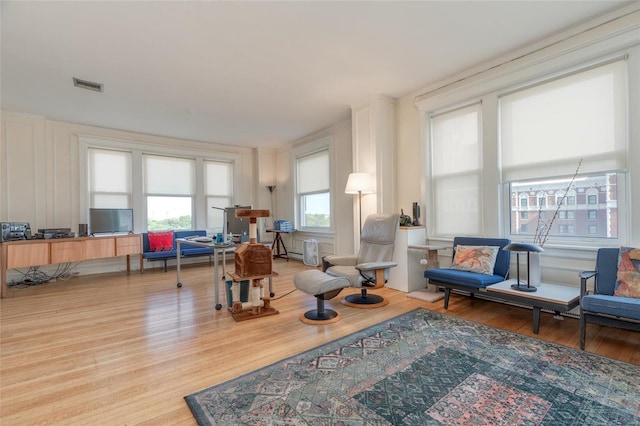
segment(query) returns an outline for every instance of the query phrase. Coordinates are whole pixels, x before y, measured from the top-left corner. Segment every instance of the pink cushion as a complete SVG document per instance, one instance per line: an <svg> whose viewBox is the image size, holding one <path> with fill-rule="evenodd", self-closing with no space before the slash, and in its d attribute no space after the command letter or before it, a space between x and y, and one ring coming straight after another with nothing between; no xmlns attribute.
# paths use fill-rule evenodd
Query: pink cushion
<svg viewBox="0 0 640 426"><path fill-rule="evenodd" d="M640 248L621 247L618 262L617 280L615 285L614 296L619 296L636 298L640 298Z"/></svg>
<svg viewBox="0 0 640 426"><path fill-rule="evenodd" d="M501 248L497 246L474 246L456 245L456 251L451 269L454 269L478 273L492 275L494 268L498 252Z"/></svg>
<svg viewBox="0 0 640 426"><path fill-rule="evenodd" d="M173 245L174 231L160 231L158 232L148 232L149 244L151 252L170 251L173 249Z"/></svg>

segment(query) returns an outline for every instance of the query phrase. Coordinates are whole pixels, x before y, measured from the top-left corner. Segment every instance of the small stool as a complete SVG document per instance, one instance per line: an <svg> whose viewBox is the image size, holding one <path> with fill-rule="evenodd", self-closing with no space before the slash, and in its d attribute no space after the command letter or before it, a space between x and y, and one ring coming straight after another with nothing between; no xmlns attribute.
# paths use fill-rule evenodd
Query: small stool
<svg viewBox="0 0 640 426"><path fill-rule="evenodd" d="M337 322L340 318L340 313L330 309L325 309L324 301L333 298L344 288L351 286L347 277L334 277L316 269L312 269L297 273L294 277L294 286L301 291L316 297L317 303L317 309L308 311L300 315L300 319L303 323L315 325Z"/></svg>

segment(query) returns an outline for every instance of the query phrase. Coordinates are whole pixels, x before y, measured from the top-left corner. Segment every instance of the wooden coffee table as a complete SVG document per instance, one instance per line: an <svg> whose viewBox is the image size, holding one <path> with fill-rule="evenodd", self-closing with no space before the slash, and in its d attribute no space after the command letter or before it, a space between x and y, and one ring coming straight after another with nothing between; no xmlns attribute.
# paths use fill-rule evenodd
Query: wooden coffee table
<svg viewBox="0 0 640 426"><path fill-rule="evenodd" d="M568 311L579 305L580 292L579 288L562 285L547 283L541 283L536 292L526 292L512 289L511 285L516 283L515 278L486 287L487 294L496 298L516 302L525 305L533 307L533 333L538 335L539 329L540 310L544 308L554 311L558 316L560 312Z"/></svg>

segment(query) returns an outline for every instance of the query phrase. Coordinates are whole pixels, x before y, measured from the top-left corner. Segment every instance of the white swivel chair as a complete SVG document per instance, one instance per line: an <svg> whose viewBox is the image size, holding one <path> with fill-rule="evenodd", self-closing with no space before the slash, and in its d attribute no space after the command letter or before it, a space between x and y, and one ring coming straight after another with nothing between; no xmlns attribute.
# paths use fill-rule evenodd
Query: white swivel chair
<svg viewBox="0 0 640 426"><path fill-rule="evenodd" d="M366 218L361 234L359 251L357 255L331 255L323 258L323 268L326 273L335 277L345 277L349 279L350 286L361 289L360 294L354 294L346 296L342 303L348 306L362 308L375 308L388 304L388 300L378 295L368 294L367 290L380 288L384 286L388 279L390 268L397 266L397 263L392 261L396 233L399 227L399 214L372 214Z"/></svg>

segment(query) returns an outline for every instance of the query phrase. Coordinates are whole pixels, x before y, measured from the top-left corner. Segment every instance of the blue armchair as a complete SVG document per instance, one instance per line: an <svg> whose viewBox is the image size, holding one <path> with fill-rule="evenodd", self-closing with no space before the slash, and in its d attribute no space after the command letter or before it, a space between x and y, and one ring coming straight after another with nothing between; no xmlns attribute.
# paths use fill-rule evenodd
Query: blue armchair
<svg viewBox="0 0 640 426"><path fill-rule="evenodd" d="M640 332L640 299L627 297L614 296L614 291L617 278L617 269L619 252L619 248L599 248L596 257L596 271L583 271L579 275L581 280L580 313L580 348L585 349L586 327L587 323L616 327ZM593 291L589 291L586 284L590 278L594 279Z"/></svg>
<svg viewBox="0 0 640 426"><path fill-rule="evenodd" d="M455 257L456 248L458 245L481 246L496 246L500 247L496 259L492 275L446 268L434 268L425 270L424 275L430 283L445 288L444 308L448 309L451 288L471 293L470 294L473 298L475 293L482 291L488 286L506 280L509 274L510 256L510 252L502 249L512 242L508 239L469 237L455 237L453 243L453 250L452 261Z"/></svg>

